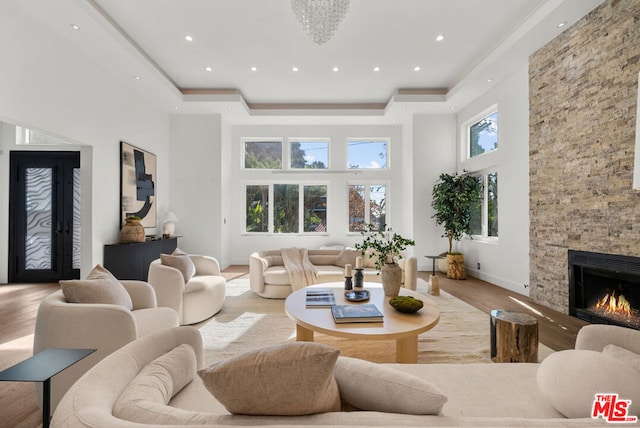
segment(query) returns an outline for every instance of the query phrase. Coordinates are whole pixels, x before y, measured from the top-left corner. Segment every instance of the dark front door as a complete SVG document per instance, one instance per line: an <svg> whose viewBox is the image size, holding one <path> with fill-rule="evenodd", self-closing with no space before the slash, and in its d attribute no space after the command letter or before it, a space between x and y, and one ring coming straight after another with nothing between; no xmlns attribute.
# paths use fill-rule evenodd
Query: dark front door
<svg viewBox="0 0 640 428"><path fill-rule="evenodd" d="M63 279L79 278L80 264L80 152L52 152L12 151L10 158L10 167L11 179L10 183L9 248L9 282L53 282Z"/></svg>

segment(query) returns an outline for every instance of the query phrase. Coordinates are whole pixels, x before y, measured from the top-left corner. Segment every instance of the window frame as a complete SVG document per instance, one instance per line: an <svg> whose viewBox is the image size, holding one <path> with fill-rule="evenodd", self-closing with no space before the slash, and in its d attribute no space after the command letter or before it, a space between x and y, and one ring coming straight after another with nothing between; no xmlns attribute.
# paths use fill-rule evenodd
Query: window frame
<svg viewBox="0 0 640 428"><path fill-rule="evenodd" d="M326 172L331 170L331 139L322 137L288 137L286 145L286 170L294 172L308 173L313 172L317 173L322 172ZM327 163L326 168L294 168L291 164L291 143L327 143Z"/></svg>
<svg viewBox="0 0 640 428"><path fill-rule="evenodd" d="M305 182L286 180L252 180L243 182L244 196L244 204L242 223L242 235L257 236L322 236L329 235L330 228L328 214L325 218L325 231L319 232L314 231L310 232L304 230L304 188L308 186L326 186L327 200L329 199L330 185L329 181L303 181ZM276 232L274 222L275 197L274 188L277 185L298 185L298 232ZM246 193L248 186L268 186L268 224L267 231L261 232L247 231Z"/></svg>
<svg viewBox="0 0 640 428"><path fill-rule="evenodd" d="M351 231L350 228L349 215L350 211L349 198L349 188L352 186L365 186L365 215L364 224L369 224L371 220L370 217L370 208L368 208L370 201L370 190L371 186L385 186L385 224L390 224L390 217L388 208L390 205L390 196L389 192L390 188L390 182L387 180L349 180L346 184L346 199L347 228L346 232L347 236L352 235L361 235L361 231Z"/></svg>
<svg viewBox="0 0 640 428"><path fill-rule="evenodd" d="M265 137L253 138L249 137L241 138L241 149L240 147L241 154L240 158L242 171L282 171L286 169L285 167L288 161L285 157L287 157L284 149L286 145L284 138L280 137L275 137L271 138ZM281 146L281 168L247 168L245 163L246 159L246 143L270 143L273 142L279 142Z"/></svg>
<svg viewBox="0 0 640 428"><path fill-rule="evenodd" d="M498 152L500 139L499 137L500 133L499 117L500 117L498 105L494 104L464 122L461 127L462 140L461 149L462 154L461 159L462 162L469 161L473 161L485 157L489 157L493 154ZM471 156L471 140L470 135L472 126L493 115L494 114L498 114L498 146L493 150L473 156Z"/></svg>
<svg viewBox="0 0 640 428"><path fill-rule="evenodd" d="M344 167L346 171L377 171L382 172L391 170L391 139L388 137L350 137L345 140L345 161L346 163ZM383 168L370 168L366 167L356 168L350 168L349 163L349 144L353 142L367 142L371 143L380 142L384 142L386 145L386 166Z"/></svg>
<svg viewBox="0 0 640 428"><path fill-rule="evenodd" d="M489 202L488 193L489 189L488 182L488 176L495 173L499 178L499 172L497 167L492 167L481 170L470 172L471 176L482 178L482 189L481 212L481 234L472 234L470 235L472 239L482 242L490 242L497 243L499 240L499 231L497 236L488 236L489 222ZM497 198L498 211L499 214L499 197ZM498 226L499 224L499 215L498 216ZM498 182L499 187L499 181Z"/></svg>

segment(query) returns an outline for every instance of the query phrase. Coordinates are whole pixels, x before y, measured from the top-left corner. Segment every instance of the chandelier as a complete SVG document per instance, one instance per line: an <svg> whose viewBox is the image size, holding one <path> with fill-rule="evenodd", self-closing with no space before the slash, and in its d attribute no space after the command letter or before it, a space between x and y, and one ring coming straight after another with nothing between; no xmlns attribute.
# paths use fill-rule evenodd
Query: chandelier
<svg viewBox="0 0 640 428"><path fill-rule="evenodd" d="M291 0L291 6L294 13L308 35L316 44L321 45L325 43L331 39L348 10L350 0Z"/></svg>

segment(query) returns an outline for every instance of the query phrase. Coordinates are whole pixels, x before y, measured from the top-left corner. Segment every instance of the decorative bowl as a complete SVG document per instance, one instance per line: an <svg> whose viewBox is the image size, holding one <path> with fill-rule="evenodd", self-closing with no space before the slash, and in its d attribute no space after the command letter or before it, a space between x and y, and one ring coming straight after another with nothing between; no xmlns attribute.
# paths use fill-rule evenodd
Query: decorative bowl
<svg viewBox="0 0 640 428"><path fill-rule="evenodd" d="M398 296L390 298L389 302L390 305L400 312L405 313L414 313L420 310L423 306L423 301L410 296Z"/></svg>

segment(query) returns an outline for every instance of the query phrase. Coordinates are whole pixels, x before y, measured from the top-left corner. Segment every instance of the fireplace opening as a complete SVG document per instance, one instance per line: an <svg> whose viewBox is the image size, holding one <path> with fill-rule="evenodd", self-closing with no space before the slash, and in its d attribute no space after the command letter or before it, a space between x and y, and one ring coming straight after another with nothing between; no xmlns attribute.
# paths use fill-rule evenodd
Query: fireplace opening
<svg viewBox="0 0 640 428"><path fill-rule="evenodd" d="M640 330L640 258L569 250L569 314L592 323L602 323L615 324Z"/></svg>

